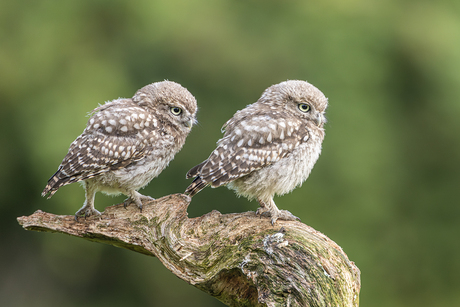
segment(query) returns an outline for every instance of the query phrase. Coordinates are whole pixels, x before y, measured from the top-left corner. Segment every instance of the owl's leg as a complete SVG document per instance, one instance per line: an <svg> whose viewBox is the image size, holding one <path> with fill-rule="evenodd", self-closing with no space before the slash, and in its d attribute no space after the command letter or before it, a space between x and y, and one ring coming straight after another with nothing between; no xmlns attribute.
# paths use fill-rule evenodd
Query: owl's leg
<svg viewBox="0 0 460 307"><path fill-rule="evenodd" d="M293 214L286 210L279 210L273 200L274 199L270 199L269 201L262 202L260 199L259 202L261 205L261 209L263 206L266 210L261 214L271 217L271 221L272 225L276 225L275 224L278 219L290 221L296 220L300 221L300 218L297 217L293 215Z"/></svg>
<svg viewBox="0 0 460 307"><path fill-rule="evenodd" d="M89 182L85 182L84 184L85 188L85 199L86 197L84 204L75 214L75 219L77 222L79 217L86 217L84 218L94 215L102 215L99 211L94 208L94 200L96 192L96 188L95 185L94 185Z"/></svg>
<svg viewBox="0 0 460 307"><path fill-rule="evenodd" d="M142 201L150 201L155 200L155 199L149 196L145 196L134 190L133 190L126 193L129 197L129 198L125 200L123 204L125 209L126 209L126 207L132 203L134 203L137 205L141 212L142 212L143 204L142 206Z"/></svg>
<svg viewBox="0 0 460 307"><path fill-rule="evenodd" d="M259 203L260 207L256 210L256 215L260 215L261 216L265 214L266 213L268 214L269 209L268 209L263 201L259 199L257 199Z"/></svg>

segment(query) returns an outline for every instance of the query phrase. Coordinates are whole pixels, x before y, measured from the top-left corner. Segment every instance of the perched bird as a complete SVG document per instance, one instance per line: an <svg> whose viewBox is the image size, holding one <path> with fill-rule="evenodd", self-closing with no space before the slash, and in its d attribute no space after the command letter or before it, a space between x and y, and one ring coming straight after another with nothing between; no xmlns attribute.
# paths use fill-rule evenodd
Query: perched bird
<svg viewBox="0 0 460 307"><path fill-rule="evenodd" d="M75 220L82 216L86 217L101 213L94 208L94 201L95 193L99 191L109 194L125 194L129 198L124 202L125 206L134 203L142 210L142 200L149 200L153 198L140 194L137 190L145 186L162 172L184 144L187 136L196 120L197 105L194 97L188 90L177 83L169 81L164 81L150 84L137 91L133 97L129 99L121 98L108 102L93 110L90 118L84 131L70 146L68 153L64 158L57 171L49 180L41 195L44 196L49 193L49 198L62 186L72 183L82 181L86 191L86 199L82 208L75 213Z"/></svg>
<svg viewBox="0 0 460 307"><path fill-rule="evenodd" d="M217 142L217 147L205 161L188 171L186 178L196 177L186 189L185 193L193 196L208 185L215 188L224 185L236 192L238 196L244 196L250 200L255 199L259 202L260 206L256 213L270 216L273 225L278 219L287 220L294 220L299 219L287 210L279 210L273 200L275 194L282 195L291 191L306 180L319 156L325 133L323 126L326 121L325 113L328 103L327 99L319 89L304 81L289 80L272 86L266 89L258 101L235 113L233 117L225 123L222 129L224 133L223 138Z"/></svg>

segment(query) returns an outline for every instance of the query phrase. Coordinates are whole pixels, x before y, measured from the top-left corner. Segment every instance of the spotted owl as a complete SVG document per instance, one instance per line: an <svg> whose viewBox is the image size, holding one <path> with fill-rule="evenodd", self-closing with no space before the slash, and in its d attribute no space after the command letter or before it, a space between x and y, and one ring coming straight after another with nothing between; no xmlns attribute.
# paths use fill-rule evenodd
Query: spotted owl
<svg viewBox="0 0 460 307"><path fill-rule="evenodd" d="M196 120L197 103L194 97L188 90L177 83L169 81L165 81L150 84L137 91L131 99L120 98L107 102L93 110L84 131L71 145L56 173L49 180L41 196L49 195L48 199L61 187L68 184L81 181L86 191L86 199L82 208L75 213L75 220L82 216L86 217L101 213L94 208L95 193L100 191L106 194L124 194L129 198L124 202L125 206L134 203L142 210L142 200L149 200L153 198L138 193L139 189L145 186L162 172L184 144L187 136Z"/></svg>
<svg viewBox="0 0 460 307"><path fill-rule="evenodd" d="M269 216L273 225L278 219L287 220L294 220L299 219L287 210L279 210L273 200L274 194L281 195L286 194L302 184L306 180L319 156L325 133L323 126L326 121L325 113L328 103L327 99L319 89L304 81L289 80L272 86L266 89L258 101L235 113L233 117L225 123L222 129L224 133L223 138L217 142L217 147L205 161L188 171L186 178L196 177L186 190L186 194L193 196L206 186L217 187L224 185L236 192L238 196L244 196L250 200L256 199L260 206L256 213Z"/></svg>

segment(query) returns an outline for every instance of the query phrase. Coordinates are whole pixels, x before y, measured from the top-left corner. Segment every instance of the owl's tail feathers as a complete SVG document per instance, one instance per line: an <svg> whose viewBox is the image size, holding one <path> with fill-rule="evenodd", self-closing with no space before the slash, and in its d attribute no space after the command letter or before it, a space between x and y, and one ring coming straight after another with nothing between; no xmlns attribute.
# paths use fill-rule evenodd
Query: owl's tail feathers
<svg viewBox="0 0 460 307"><path fill-rule="evenodd" d="M195 177L192 183L186 188L185 193L186 194L191 196L192 197L208 185L208 183L204 182L200 176L200 173L207 160L199 164L194 167L187 172L186 177L187 179Z"/></svg>
<svg viewBox="0 0 460 307"><path fill-rule="evenodd" d="M80 180L76 177L74 176L70 177L65 175L61 170L58 170L49 180L42 193L41 192L42 197L44 197L49 193L48 199L52 197L57 191L59 188L63 186Z"/></svg>
<svg viewBox="0 0 460 307"><path fill-rule="evenodd" d="M194 177L198 177L200 173L202 168L207 161L207 160L199 164L194 167L188 171L186 175L186 179L189 179Z"/></svg>
<svg viewBox="0 0 460 307"><path fill-rule="evenodd" d="M209 184L205 182L199 176L197 177L196 177L190 185L186 188L185 193L186 194L192 197L203 189Z"/></svg>

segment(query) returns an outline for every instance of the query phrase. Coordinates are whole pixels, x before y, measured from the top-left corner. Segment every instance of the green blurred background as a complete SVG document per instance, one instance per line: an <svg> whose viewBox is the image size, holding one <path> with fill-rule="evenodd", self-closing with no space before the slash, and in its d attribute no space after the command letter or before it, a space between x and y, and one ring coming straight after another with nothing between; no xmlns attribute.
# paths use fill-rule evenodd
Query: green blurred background
<svg viewBox="0 0 460 307"><path fill-rule="evenodd" d="M219 302L175 277L155 258L62 235L26 232L16 223L16 217L33 213L37 209L58 214L74 214L84 201L84 192L78 184L63 187L50 201L39 196L47 180L56 170L71 143L85 128L88 113L100 103L120 97L130 97L144 85L166 79L179 82L194 94L199 104L198 125L194 127L184 147L167 169L142 192L155 198L183 191L190 181L185 179L186 171L207 157L221 136L220 127L236 111L257 100L266 87L290 79L307 80L322 90L329 99L328 121L322 155L307 182L291 194L275 199L278 206L291 212L338 243L362 271L361 306L460 306L460 100L460 2L456 0L428 1L381 1L337 0L315 1L146 1L70 1L0 1L0 164L1 209L0 216L0 306L224 306ZM189 217L199 216L215 209L223 213L255 210L258 204L236 197L230 190L208 188L195 197L189 209ZM124 200L97 194L95 207L100 210Z"/></svg>

